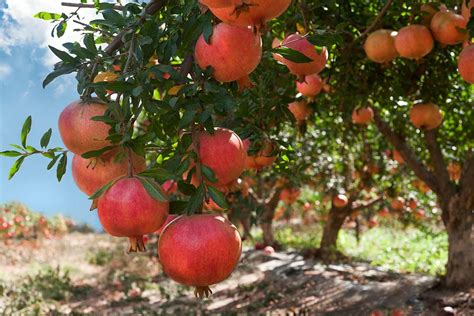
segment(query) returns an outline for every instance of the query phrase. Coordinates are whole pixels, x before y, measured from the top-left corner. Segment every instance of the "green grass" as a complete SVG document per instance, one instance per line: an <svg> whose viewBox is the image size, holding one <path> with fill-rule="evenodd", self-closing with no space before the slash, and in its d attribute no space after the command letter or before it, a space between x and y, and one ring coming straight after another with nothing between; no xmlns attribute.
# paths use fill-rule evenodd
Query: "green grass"
<svg viewBox="0 0 474 316"><path fill-rule="evenodd" d="M353 231L343 230L339 233L338 244L338 249L345 254L356 259L368 261L373 265L383 267L393 271L437 275L444 273L447 256L448 244L446 232L432 232L412 227L406 229L389 227L376 227L361 234L360 242L358 244ZM321 238L322 226L317 225L310 227L283 227L275 229L275 238L285 248L291 248L299 250L317 248Z"/></svg>

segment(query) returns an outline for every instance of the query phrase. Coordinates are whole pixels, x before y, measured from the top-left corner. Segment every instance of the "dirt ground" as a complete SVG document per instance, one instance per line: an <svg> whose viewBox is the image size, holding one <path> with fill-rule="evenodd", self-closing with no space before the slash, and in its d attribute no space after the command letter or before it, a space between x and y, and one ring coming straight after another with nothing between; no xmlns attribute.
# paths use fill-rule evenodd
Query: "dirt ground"
<svg viewBox="0 0 474 316"><path fill-rule="evenodd" d="M73 285L88 290L57 303L57 312L62 314L121 315L206 315L210 314L231 315L369 315L376 309L393 316L398 311L403 311L404 315L474 315L474 288L470 293L443 291L437 288L438 280L428 276L399 274L358 262L334 264L327 265L317 261L304 259L299 253L281 252L268 255L260 251L246 249L236 270L228 280L212 287L214 293L210 299L200 300L194 298L192 289L178 285L162 274L152 246L148 254L132 255L125 254L126 241L97 234L84 234L74 233L59 239L41 241L36 244L19 244L0 245L0 278L6 282L13 282L47 267L58 267L70 271Z"/></svg>

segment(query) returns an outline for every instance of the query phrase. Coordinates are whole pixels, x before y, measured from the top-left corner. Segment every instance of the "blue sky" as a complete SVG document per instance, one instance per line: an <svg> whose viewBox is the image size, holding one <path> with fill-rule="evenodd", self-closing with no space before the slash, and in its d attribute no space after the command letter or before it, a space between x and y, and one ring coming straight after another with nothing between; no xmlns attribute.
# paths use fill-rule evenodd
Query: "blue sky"
<svg viewBox="0 0 474 316"><path fill-rule="evenodd" d="M26 117L32 115L33 125L28 139L31 145L39 147L39 139L50 126L53 130L50 146L63 146L58 133L57 122L61 110L72 101L78 98L73 76L60 79L44 89L40 86L46 74L50 71L55 60L47 50L47 44L59 46L60 41L49 38L51 24L31 18L38 11L63 12L58 0L0 0L0 150L6 150L11 143L18 144L21 127ZM69 163L67 172L61 183L58 183L54 171L47 171L46 166L49 160L42 157L31 157L25 160L20 171L12 180L8 181L8 172L15 159L12 158L0 157L0 203L15 201L23 202L32 209L50 216L60 213L72 218L77 222L86 222L99 229L99 224L96 212L89 212L90 201L74 184ZM78 39L70 31L65 37L66 41Z"/></svg>

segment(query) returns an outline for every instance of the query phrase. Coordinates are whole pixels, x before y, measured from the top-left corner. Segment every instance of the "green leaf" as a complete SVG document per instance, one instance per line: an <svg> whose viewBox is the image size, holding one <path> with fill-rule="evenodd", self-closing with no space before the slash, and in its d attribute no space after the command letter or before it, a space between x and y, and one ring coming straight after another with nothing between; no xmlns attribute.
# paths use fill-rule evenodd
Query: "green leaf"
<svg viewBox="0 0 474 316"><path fill-rule="evenodd" d="M77 61L74 57L65 52L58 49L52 46L48 45L48 46L53 53L61 60L66 63L76 63Z"/></svg>
<svg viewBox="0 0 474 316"><path fill-rule="evenodd" d="M322 47L328 47L334 45L341 45L345 42L344 41L343 37L339 34L337 33L324 30L316 30L314 35L307 37L307 40L314 45L316 45Z"/></svg>
<svg viewBox="0 0 474 316"><path fill-rule="evenodd" d="M139 174L141 176L154 178L163 179L168 179L173 177L173 174L169 171L166 169L158 167L155 167L151 169L143 172Z"/></svg>
<svg viewBox="0 0 474 316"><path fill-rule="evenodd" d="M68 65L64 65L47 75L42 84L43 88L44 88L55 79L60 76L74 72L77 70L75 66Z"/></svg>
<svg viewBox="0 0 474 316"><path fill-rule="evenodd" d="M44 133L40 141L40 143L41 147L46 148L48 145L49 144L52 132L52 129L50 128Z"/></svg>
<svg viewBox="0 0 474 316"><path fill-rule="evenodd" d="M185 112L179 124L179 128L183 128L190 125L193 122L196 115L196 112L191 110L189 110Z"/></svg>
<svg viewBox="0 0 474 316"><path fill-rule="evenodd" d="M67 22L64 20L57 25L55 29L56 29L56 34L58 38L62 37L64 35L67 28Z"/></svg>
<svg viewBox="0 0 474 316"><path fill-rule="evenodd" d="M204 197L205 193L205 189L203 184L201 184L194 193L189 200L186 210L186 213L189 215L195 214L197 212L201 211L203 207Z"/></svg>
<svg viewBox="0 0 474 316"><path fill-rule="evenodd" d="M90 200L95 200L99 198L111 187L118 181L121 179L125 178L124 177L120 177L112 180L100 188L89 197Z"/></svg>
<svg viewBox="0 0 474 316"><path fill-rule="evenodd" d="M108 146L99 150L95 150L87 152L81 155L81 157L86 159L100 156L104 153L110 150L115 148L117 146Z"/></svg>
<svg viewBox="0 0 474 316"><path fill-rule="evenodd" d="M49 151L45 152L43 152L42 155L43 156L47 158L48 158L52 159L56 157L54 153Z"/></svg>
<svg viewBox="0 0 474 316"><path fill-rule="evenodd" d="M52 169L58 160L58 159L62 156L58 155L54 157L53 157L49 164L48 163L47 170L48 170Z"/></svg>
<svg viewBox="0 0 474 316"><path fill-rule="evenodd" d="M27 137L31 129L32 121L32 117L30 116L29 115L23 124L23 125L21 133L21 142L23 147L25 148L27 143Z"/></svg>
<svg viewBox="0 0 474 316"><path fill-rule="evenodd" d="M153 180L149 178L142 177L138 177L138 178L144 187L145 189L152 198L158 201L164 202L168 201L168 199L165 194L164 194L160 185Z"/></svg>
<svg viewBox="0 0 474 316"><path fill-rule="evenodd" d="M178 201L170 201L169 213L172 214L180 214L185 210L188 203L187 201L182 201L176 200Z"/></svg>
<svg viewBox="0 0 474 316"><path fill-rule="evenodd" d="M228 209L229 207L225 198L224 194L215 188L211 186L208 186L208 192L211 199L220 207L224 209Z"/></svg>
<svg viewBox="0 0 474 316"><path fill-rule="evenodd" d="M113 23L114 26L119 27L123 27L126 23L126 21L122 15L116 11L112 9L107 9L102 12L104 19L109 22Z"/></svg>
<svg viewBox="0 0 474 316"><path fill-rule="evenodd" d="M48 12L40 12L36 14L32 17L44 20L58 20L61 18L61 14Z"/></svg>
<svg viewBox="0 0 474 316"><path fill-rule="evenodd" d="M0 152L1 157L2 156L9 157L17 157L22 155L23 154L17 151L4 151Z"/></svg>
<svg viewBox="0 0 474 316"><path fill-rule="evenodd" d="M209 181L213 183L217 182L217 179L213 170L210 168L206 166L201 164L201 170L204 177Z"/></svg>
<svg viewBox="0 0 474 316"><path fill-rule="evenodd" d="M87 50L94 54L97 53L97 49L95 43L93 34L89 33L84 36L84 45L86 46Z"/></svg>
<svg viewBox="0 0 474 316"><path fill-rule="evenodd" d="M195 189L194 185L187 183L181 180L179 181L178 182L178 187L180 191L181 192L186 195L192 195L196 191L196 187Z"/></svg>
<svg viewBox="0 0 474 316"><path fill-rule="evenodd" d="M313 60L300 52L286 47L279 47L281 48L276 48L272 49L272 53L275 53L280 55L284 58L290 61L297 63L305 63L312 62Z"/></svg>
<svg viewBox="0 0 474 316"><path fill-rule="evenodd" d="M57 167L57 178L59 183L66 172L67 162L67 154L65 153L63 154L62 154Z"/></svg>
<svg viewBox="0 0 474 316"><path fill-rule="evenodd" d="M21 156L23 157L18 158L14 163L10 169L9 172L8 180L12 179L12 178L19 170L26 156Z"/></svg>

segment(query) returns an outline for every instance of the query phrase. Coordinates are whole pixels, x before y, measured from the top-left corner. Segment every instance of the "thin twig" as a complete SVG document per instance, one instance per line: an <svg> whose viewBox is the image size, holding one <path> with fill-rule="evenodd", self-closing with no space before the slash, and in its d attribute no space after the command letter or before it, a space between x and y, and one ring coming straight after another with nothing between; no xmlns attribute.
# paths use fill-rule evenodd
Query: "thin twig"
<svg viewBox="0 0 474 316"><path fill-rule="evenodd" d="M388 11L393 2L393 0L388 0L384 7L382 9L379 14L369 27L353 42L356 42L360 40L370 33L378 24Z"/></svg>
<svg viewBox="0 0 474 316"><path fill-rule="evenodd" d="M61 5L65 7L85 8L90 9L94 9L97 7L93 4L74 3L66 2L62 2ZM119 5L115 5L111 8L117 10L124 10L125 8L125 6Z"/></svg>

